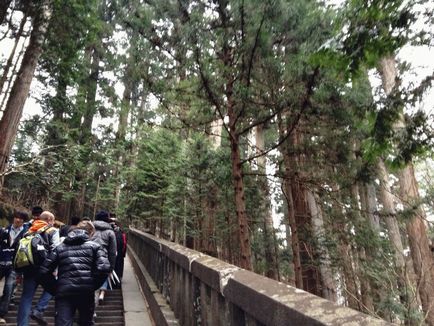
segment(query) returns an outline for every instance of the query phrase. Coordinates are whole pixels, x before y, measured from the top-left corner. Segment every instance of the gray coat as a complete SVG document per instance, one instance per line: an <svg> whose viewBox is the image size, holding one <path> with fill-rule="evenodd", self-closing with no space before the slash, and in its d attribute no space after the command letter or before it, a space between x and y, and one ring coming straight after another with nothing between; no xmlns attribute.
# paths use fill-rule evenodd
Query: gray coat
<svg viewBox="0 0 434 326"><path fill-rule="evenodd" d="M116 261L117 251L116 239L115 234L110 224L106 222L98 220L94 222L94 224L96 231L91 239L99 244L107 251L110 264L110 270L114 269Z"/></svg>

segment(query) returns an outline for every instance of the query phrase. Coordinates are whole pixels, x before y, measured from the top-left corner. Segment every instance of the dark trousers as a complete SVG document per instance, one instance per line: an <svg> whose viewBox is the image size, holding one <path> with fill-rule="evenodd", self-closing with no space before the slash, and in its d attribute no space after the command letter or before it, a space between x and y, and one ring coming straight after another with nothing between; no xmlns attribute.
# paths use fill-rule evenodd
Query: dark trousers
<svg viewBox="0 0 434 326"><path fill-rule="evenodd" d="M7 314L10 301L14 291L16 279L16 275L11 264L9 265L0 265L0 279L5 278L4 285L3 294L0 300L0 317L3 318Z"/></svg>
<svg viewBox="0 0 434 326"><path fill-rule="evenodd" d="M60 297L61 298L56 297L55 304L55 309L56 313L55 320L55 326L72 326L73 324L74 315L77 310L79 314L78 325L83 326L94 326L93 318L95 307L94 296L94 292L92 292L74 296Z"/></svg>

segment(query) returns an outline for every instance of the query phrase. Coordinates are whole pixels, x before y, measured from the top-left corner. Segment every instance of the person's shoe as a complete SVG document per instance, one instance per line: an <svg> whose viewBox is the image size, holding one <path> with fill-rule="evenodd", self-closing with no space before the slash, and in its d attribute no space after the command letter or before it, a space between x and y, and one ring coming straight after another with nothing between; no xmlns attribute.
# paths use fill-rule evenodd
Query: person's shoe
<svg viewBox="0 0 434 326"><path fill-rule="evenodd" d="M5 325L6 324L6 320L4 318L0 318L0 325L4 325L3 324Z"/></svg>
<svg viewBox="0 0 434 326"><path fill-rule="evenodd" d="M33 310L31 313L30 318L34 320L39 324L37 325L45 326L49 324L44 320L43 313L42 313L36 310Z"/></svg>
<svg viewBox="0 0 434 326"><path fill-rule="evenodd" d="M101 291L99 295L98 301L98 305L102 305L104 301L105 293L104 291Z"/></svg>

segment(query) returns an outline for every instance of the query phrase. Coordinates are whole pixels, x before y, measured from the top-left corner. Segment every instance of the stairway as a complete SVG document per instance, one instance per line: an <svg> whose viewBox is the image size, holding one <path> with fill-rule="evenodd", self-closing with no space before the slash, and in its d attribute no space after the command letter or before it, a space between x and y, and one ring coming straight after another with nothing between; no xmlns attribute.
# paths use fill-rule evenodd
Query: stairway
<svg viewBox="0 0 434 326"><path fill-rule="evenodd" d="M122 290L120 289L116 289L111 291L106 291L105 300L103 304L96 307L95 312L96 312L95 323L96 326L122 326L125 324L124 319L124 312ZM5 318L8 326L16 326L16 320L19 300L15 299L16 303L10 305L8 313ZM48 307L44 315L45 319L48 323L49 326L54 326L54 297L50 302ZM38 287L37 291L34 297L33 306L35 305L42 292L41 287ZM21 288L18 288L16 292L16 297L19 298L21 294ZM38 324L30 318L30 326L38 325Z"/></svg>

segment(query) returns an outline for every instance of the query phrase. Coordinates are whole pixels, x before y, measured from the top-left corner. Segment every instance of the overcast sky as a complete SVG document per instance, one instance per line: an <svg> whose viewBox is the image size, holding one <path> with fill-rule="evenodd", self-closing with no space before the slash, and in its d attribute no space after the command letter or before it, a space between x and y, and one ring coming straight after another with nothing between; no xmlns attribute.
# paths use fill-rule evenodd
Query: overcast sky
<svg viewBox="0 0 434 326"><path fill-rule="evenodd" d="M422 47L416 47L406 46L399 52L398 57L400 60L404 60L412 64L413 70L403 75L404 85L411 83L417 84L425 77L433 73L434 71L434 53L433 49L426 46ZM40 107L36 100L41 92L42 90L41 85L34 80L31 87L31 93L25 104L23 118L28 118L37 113L41 113ZM434 91L432 88L427 94L421 106L428 114L434 114ZM0 42L0 56L3 58L7 58L11 49L12 44L12 40L5 39ZM343 0L328 0L329 3L338 6L343 3ZM371 78L372 85L375 87L379 85L379 81ZM434 0L430 0L427 6L434 9ZM420 29L424 27L422 22L418 22L416 27ZM121 96L122 88L121 87L117 91Z"/></svg>

